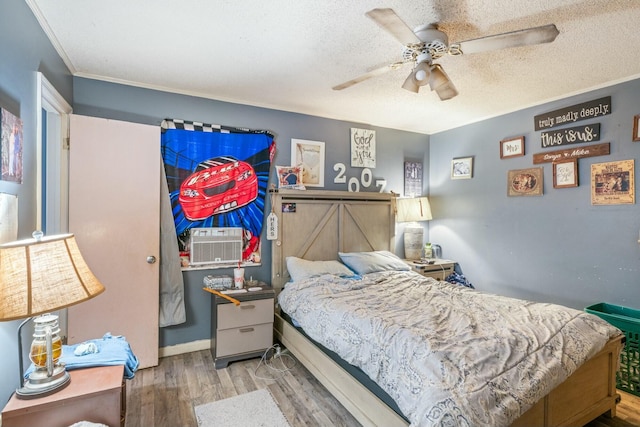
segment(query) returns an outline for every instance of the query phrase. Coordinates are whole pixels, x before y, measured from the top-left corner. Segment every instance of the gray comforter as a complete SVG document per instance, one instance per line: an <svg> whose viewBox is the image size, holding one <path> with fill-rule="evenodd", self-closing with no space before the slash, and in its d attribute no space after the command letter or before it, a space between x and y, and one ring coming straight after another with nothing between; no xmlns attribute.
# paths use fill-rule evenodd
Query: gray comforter
<svg viewBox="0 0 640 427"><path fill-rule="evenodd" d="M411 271L386 272L368 274L360 280L346 279L328 275L288 284L278 297L281 308L300 324L308 335L363 371L393 398L413 426L505 426L510 424L603 347L619 331L598 317L584 312L557 305L533 302L488 294L424 277Z"/></svg>

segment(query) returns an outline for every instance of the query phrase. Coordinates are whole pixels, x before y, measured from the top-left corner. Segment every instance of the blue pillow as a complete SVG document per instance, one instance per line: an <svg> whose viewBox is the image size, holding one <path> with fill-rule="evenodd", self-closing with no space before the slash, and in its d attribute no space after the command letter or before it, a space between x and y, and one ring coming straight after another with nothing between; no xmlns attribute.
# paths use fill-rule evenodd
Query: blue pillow
<svg viewBox="0 0 640 427"><path fill-rule="evenodd" d="M349 253L339 252L339 256L343 263L347 265L351 269L360 275L374 272L391 270L400 271L407 271L411 269L410 266L394 254L388 251L374 251L372 252L351 252Z"/></svg>

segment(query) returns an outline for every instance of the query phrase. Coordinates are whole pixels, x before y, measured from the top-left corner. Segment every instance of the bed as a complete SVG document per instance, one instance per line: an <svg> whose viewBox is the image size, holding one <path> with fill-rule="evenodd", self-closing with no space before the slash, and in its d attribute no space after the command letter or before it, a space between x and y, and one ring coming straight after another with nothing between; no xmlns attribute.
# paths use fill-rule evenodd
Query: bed
<svg viewBox="0 0 640 427"><path fill-rule="evenodd" d="M272 194L272 207L278 218L278 238L272 242L272 283L278 293L291 278L287 265L287 258L318 262L339 260L341 254L393 251L395 244L395 200L393 195L377 193L355 193L328 191L309 191L281 190ZM369 374L347 362L353 356L346 354L342 357L311 338L307 332L293 325L286 313L276 310L275 335L326 388L365 426L408 426L412 417L415 426L423 423L414 413L404 414L399 406L407 407L406 402L392 398L395 389L386 383L380 385L370 380ZM605 412L614 417L616 401L615 379L622 336L610 331L601 348L590 351L587 362L577 361L571 375L534 403L522 403L527 410L508 415L509 424L527 426L583 425ZM425 278L409 271L401 271L397 273L374 272L373 276L402 277L401 281L390 286L407 286L406 292L415 292L409 288L433 287L439 292L456 287ZM339 280L348 280L346 276L339 279L328 278L339 287L346 286ZM467 418L464 412L459 418L460 425L476 418ZM441 410L452 414L456 411L445 408ZM527 371L538 373L529 366ZM471 409L481 414L481 409ZM364 280L366 273L357 280Z"/></svg>

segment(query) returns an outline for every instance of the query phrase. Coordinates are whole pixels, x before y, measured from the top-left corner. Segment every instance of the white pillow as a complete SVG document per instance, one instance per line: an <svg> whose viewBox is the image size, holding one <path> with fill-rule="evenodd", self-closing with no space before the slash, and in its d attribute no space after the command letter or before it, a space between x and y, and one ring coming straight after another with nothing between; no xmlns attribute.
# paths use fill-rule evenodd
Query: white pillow
<svg viewBox="0 0 640 427"><path fill-rule="evenodd" d="M341 277L349 277L354 276L354 272L337 260L319 261L312 261L290 256L286 258L287 268L292 280L295 281L300 281L308 278L320 276L326 274L332 274Z"/></svg>
<svg viewBox="0 0 640 427"><path fill-rule="evenodd" d="M388 251L375 251L371 252L355 252L347 253L339 252L339 256L343 263L360 275L381 271L391 270L400 271L406 271L411 269L409 265L404 262L394 254Z"/></svg>

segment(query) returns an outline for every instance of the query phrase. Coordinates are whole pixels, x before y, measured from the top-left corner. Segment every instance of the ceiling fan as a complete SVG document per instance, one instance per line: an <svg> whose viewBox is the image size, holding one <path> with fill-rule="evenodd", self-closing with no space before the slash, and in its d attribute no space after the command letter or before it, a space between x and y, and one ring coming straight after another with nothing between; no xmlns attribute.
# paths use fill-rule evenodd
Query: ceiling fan
<svg viewBox="0 0 640 427"><path fill-rule="evenodd" d="M413 69L401 87L407 90L418 93L421 86L429 85L432 91L436 91L441 100L447 100L457 96L458 92L441 65L432 62L446 54L455 56L513 47L545 43L554 41L559 32L554 24L508 32L470 40L449 44L447 35L432 24L423 25L411 30L393 10L388 8L379 8L368 11L365 15L374 21L403 44L402 60L370 71L353 79L333 87L334 90L342 90L368 79L399 68L408 63L413 63Z"/></svg>

